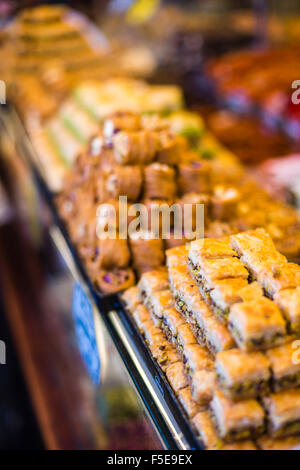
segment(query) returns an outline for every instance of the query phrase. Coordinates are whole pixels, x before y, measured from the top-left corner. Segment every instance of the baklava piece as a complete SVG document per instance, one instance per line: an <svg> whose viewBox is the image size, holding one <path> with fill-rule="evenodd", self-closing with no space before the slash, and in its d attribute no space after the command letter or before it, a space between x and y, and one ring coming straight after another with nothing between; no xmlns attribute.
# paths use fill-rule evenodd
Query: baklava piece
<svg viewBox="0 0 300 470"><path fill-rule="evenodd" d="M254 439L263 433L264 429L264 422L265 416L264 411L260 404L254 399L245 400L238 402L234 402L229 399L219 390L217 390L214 395L210 405L214 422L217 429L222 440L229 442L239 440Z"/></svg>
<svg viewBox="0 0 300 470"><path fill-rule="evenodd" d="M160 343L164 338L164 336L162 332L159 328L155 327L152 320L151 321L151 325L148 323L144 324L144 334L147 345L160 344Z"/></svg>
<svg viewBox="0 0 300 470"><path fill-rule="evenodd" d="M293 342L291 342L275 348L269 349L266 353L269 359L271 364L272 374L272 386L274 391L277 392L297 387L300 385L300 364L292 358L294 358L295 348L293 348Z"/></svg>
<svg viewBox="0 0 300 470"><path fill-rule="evenodd" d="M214 370L208 370L202 369L204 370L199 370L194 373L192 379L191 384L191 388L192 396L196 403L200 405L204 405L208 404L211 400L213 396L214 391L217 387L216 374Z"/></svg>
<svg viewBox="0 0 300 470"><path fill-rule="evenodd" d="M137 286L133 286L125 291L122 295L122 299L125 304L126 308L131 314L133 311L137 306L137 305L141 303L138 292L138 290Z"/></svg>
<svg viewBox="0 0 300 470"><path fill-rule="evenodd" d="M152 321L151 316L148 310L144 305L140 304L136 306L136 307L133 311L133 318L137 327L142 334L144 334L145 329L146 325L153 326L153 322Z"/></svg>
<svg viewBox="0 0 300 470"><path fill-rule="evenodd" d="M166 309L172 307L174 301L170 290L166 289L168 290L163 290L155 292L146 300L146 304L152 316L155 326L161 327L164 311Z"/></svg>
<svg viewBox="0 0 300 470"><path fill-rule="evenodd" d="M300 437L296 436L288 437L280 439L275 439L271 438L268 436L262 436L257 442L258 445L261 450L299 450L300 448Z"/></svg>
<svg viewBox="0 0 300 470"><path fill-rule="evenodd" d="M180 361L173 364L172 364L167 368L166 373L167 378L171 386L175 393L177 393L182 389L187 387L188 385L187 379L185 374L184 373L184 367L183 363Z"/></svg>
<svg viewBox="0 0 300 470"><path fill-rule="evenodd" d="M252 352L248 353L237 349L230 349L232 350L222 351L217 354L215 364L218 381L222 390L230 399L237 400L252 398L269 392L270 366L270 362L261 352Z"/></svg>
<svg viewBox="0 0 300 470"><path fill-rule="evenodd" d="M243 441L229 444L227 444L219 448L221 449L218 450L227 451L232 451L236 450L241 451L257 450L257 448L253 442L248 440L247 441Z"/></svg>
<svg viewBox="0 0 300 470"><path fill-rule="evenodd" d="M288 322L288 325L291 333L300 334L300 287L299 287L295 289L286 289L282 291L277 292L274 297L274 301L279 307L283 313Z"/></svg>
<svg viewBox="0 0 300 470"><path fill-rule="evenodd" d="M263 402L268 418L268 428L269 434L273 437L278 438L290 436L299 434L300 430L300 389L292 389L294 390L284 391L276 394L272 394L263 398Z"/></svg>
<svg viewBox="0 0 300 470"><path fill-rule="evenodd" d="M214 366L213 362L208 353L206 349L201 346L197 344L191 344L186 346L183 352L183 361L185 365L185 371L188 376L191 380L193 376L196 371L205 369L212 370Z"/></svg>
<svg viewBox="0 0 300 470"><path fill-rule="evenodd" d="M199 260L209 259L228 258L232 257L237 256L234 250L230 246L228 238L221 239L214 239L204 238L191 242L190 248L191 258Z"/></svg>
<svg viewBox="0 0 300 470"><path fill-rule="evenodd" d="M167 271L163 269L157 270L145 273L142 275L140 280L137 285L140 298L142 301L149 298L153 292L168 289L169 286L168 281L168 276Z"/></svg>
<svg viewBox="0 0 300 470"><path fill-rule="evenodd" d="M170 249L166 251L166 264L168 268L179 265L186 264L187 262L189 248L185 245L183 245Z"/></svg>
<svg viewBox="0 0 300 470"><path fill-rule="evenodd" d="M286 333L284 320L277 305L269 299L263 298L235 304L232 307L228 319L228 326L236 342L242 350L249 351L269 348L283 343L285 334Z"/></svg>
<svg viewBox="0 0 300 470"><path fill-rule="evenodd" d="M283 263L285 264L274 266L269 266L262 270L259 274L257 278L258 282L264 290L267 295L272 298L278 292L284 289L288 289L293 288L300 287L300 266L296 264L292 263Z"/></svg>
<svg viewBox="0 0 300 470"><path fill-rule="evenodd" d="M198 340L200 344L205 346L214 356L217 352L233 348L235 344L234 340L231 334L225 326L213 315L209 311L205 315L203 308L202 311L196 312L195 315L196 324L193 325L194 330Z"/></svg>
<svg viewBox="0 0 300 470"><path fill-rule="evenodd" d="M201 443L205 449L211 450L215 450L222 446L222 443L218 436L209 412L207 411L202 411L197 413L192 420L193 427L198 435Z"/></svg>
<svg viewBox="0 0 300 470"><path fill-rule="evenodd" d="M226 323L229 314L230 308L233 304L240 302L242 299L240 293L244 288L248 286L248 282L244 279L238 278L233 278L235 279L230 279L215 281L213 289L209 292L210 302L210 306L213 311L216 315L222 322Z"/></svg>
<svg viewBox="0 0 300 470"><path fill-rule="evenodd" d="M178 393L178 397L179 401L183 408L189 418L193 418L197 413L199 411L200 411L199 407L195 402L192 397L190 387L185 387L187 388L181 389Z"/></svg>
<svg viewBox="0 0 300 470"><path fill-rule="evenodd" d="M155 343L149 346L150 351L153 357L157 362L160 367L164 372L173 364L178 363L179 357L176 351L168 342L164 337L157 343Z"/></svg>
<svg viewBox="0 0 300 470"><path fill-rule="evenodd" d="M242 256L246 253L254 252L259 251L262 246L265 250L276 251L276 249L273 241L269 234L262 227L257 229L243 232L230 236L230 242L231 246L238 255Z"/></svg>
<svg viewBox="0 0 300 470"><path fill-rule="evenodd" d="M183 324L185 323L185 320L179 312L174 308L169 308L164 310L163 315L162 325L162 329L170 342L174 345L176 344L176 340L178 332L178 328Z"/></svg>
<svg viewBox="0 0 300 470"><path fill-rule="evenodd" d="M188 345L197 344L197 342L192 330L189 324L185 323L178 327L178 329L176 341L176 348L179 354L182 356L184 351Z"/></svg>

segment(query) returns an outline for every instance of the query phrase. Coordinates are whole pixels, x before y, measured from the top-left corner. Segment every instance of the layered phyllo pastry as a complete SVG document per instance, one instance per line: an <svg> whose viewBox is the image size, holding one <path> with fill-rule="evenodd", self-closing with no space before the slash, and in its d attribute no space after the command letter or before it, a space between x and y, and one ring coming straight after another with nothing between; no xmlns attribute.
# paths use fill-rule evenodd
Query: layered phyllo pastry
<svg viewBox="0 0 300 470"><path fill-rule="evenodd" d="M148 322L143 325L144 329L144 335L147 345L159 344L164 338L164 336L160 328L158 328L154 325L152 319L150 323Z"/></svg>
<svg viewBox="0 0 300 470"><path fill-rule="evenodd" d="M148 310L144 305L140 304L139 303L133 311L132 314L135 323L139 331L143 334L148 325L148 327L154 326L152 321L151 316Z"/></svg>
<svg viewBox="0 0 300 470"><path fill-rule="evenodd" d="M185 387L187 388L181 389L178 393L178 398L181 405L185 412L189 418L193 418L200 410L199 407L195 402L192 397L190 387Z"/></svg>
<svg viewBox="0 0 300 470"><path fill-rule="evenodd" d="M196 403L200 405L207 405L211 400L213 396L215 390L217 386L216 374L214 370L208 370L204 369L202 370L198 370L193 374L191 382L191 388L192 396Z"/></svg>
<svg viewBox="0 0 300 470"><path fill-rule="evenodd" d="M174 308L166 308L163 313L163 317L161 327L169 341L174 345L176 345L178 330L178 329L181 325L185 323L185 320L179 312Z"/></svg>
<svg viewBox="0 0 300 470"><path fill-rule="evenodd" d="M122 299L125 304L126 307L129 312L133 312L133 311L137 306L137 305L141 303L139 295L137 286L133 286L128 289L122 294Z"/></svg>
<svg viewBox="0 0 300 470"><path fill-rule="evenodd" d="M296 349L295 351L294 343L290 342L280 346L270 349L266 353L271 363L272 375L272 386L274 391L276 392L293 388L300 386L300 364L295 355Z"/></svg>
<svg viewBox="0 0 300 470"><path fill-rule="evenodd" d="M245 351L249 351L269 348L283 343L286 331L285 322L276 304L269 299L262 297L261 298L235 304L232 307L228 319L228 326L238 346Z"/></svg>
<svg viewBox="0 0 300 470"><path fill-rule="evenodd" d="M300 333L300 287L293 289L287 289L277 292L274 297L274 301L279 307L283 313L287 321L290 332L298 334Z"/></svg>
<svg viewBox="0 0 300 470"><path fill-rule="evenodd" d="M216 355L215 366L219 384L225 395L234 400L239 400L251 398L269 393L269 380L271 375L270 368L270 362L266 356L259 352L245 352L238 349L230 349L232 350L222 351Z"/></svg>
<svg viewBox="0 0 300 470"><path fill-rule="evenodd" d="M148 299L147 297L146 303L147 307L148 307L155 325L156 326L160 327L163 319L164 310L173 306L173 298L169 289L157 291L152 294Z"/></svg>
<svg viewBox="0 0 300 470"><path fill-rule="evenodd" d="M193 376L196 371L205 369L209 370L214 368L213 362L207 350L198 344L190 344L185 347L183 354L183 361L185 365L185 371L191 380Z"/></svg>
<svg viewBox="0 0 300 470"><path fill-rule="evenodd" d="M174 293L179 287L181 285L186 282L189 278L189 272L186 264L182 264L184 265L177 265L169 267L168 270L169 279L170 287L173 292Z"/></svg>
<svg viewBox="0 0 300 470"><path fill-rule="evenodd" d="M251 399L235 402L226 397L220 390L216 390L210 405L215 426L221 439L230 442L237 440L253 439L264 433L264 422L265 416L263 408L258 401Z"/></svg>
<svg viewBox="0 0 300 470"><path fill-rule="evenodd" d="M192 424L198 436L200 441L205 449L215 450L221 446L222 446L222 442L219 438L217 432L210 414L208 411L201 411L196 414L192 420Z"/></svg>
<svg viewBox="0 0 300 470"><path fill-rule="evenodd" d="M167 271L162 268L158 270L152 271L145 273L141 276L140 280L137 285L140 298L143 301L149 299L153 292L157 291L162 290L168 289L169 285L168 280L168 276Z"/></svg>
<svg viewBox="0 0 300 470"><path fill-rule="evenodd" d="M166 373L167 378L173 390L176 394L182 389L187 387L188 386L188 382L186 376L184 372L184 367L183 363L180 361L173 364L172 364L167 368Z"/></svg>
<svg viewBox="0 0 300 470"><path fill-rule="evenodd" d="M166 262L167 268L170 268L174 266L186 264L188 255L189 248L185 245L181 245L174 248L172 248L166 251Z"/></svg>
<svg viewBox="0 0 300 470"><path fill-rule="evenodd" d="M283 263L283 264L275 266L266 265L268 266L262 270L257 277L259 283L262 287L267 295L272 298L278 292L284 289L297 288L295 287L300 286L300 266L294 263Z"/></svg>
<svg viewBox="0 0 300 470"><path fill-rule="evenodd" d="M156 360L159 366L164 372L173 364L178 363L179 359L178 355L175 349L168 343L167 339L163 338L149 346L149 348L153 358Z"/></svg>
<svg viewBox="0 0 300 470"><path fill-rule="evenodd" d="M293 436L280 439L274 439L266 435L258 439L257 442L259 449L264 450L299 450L300 448L300 437L296 436Z"/></svg>
<svg viewBox="0 0 300 470"><path fill-rule="evenodd" d="M219 450L226 451L235 451L233 450L242 451L257 450L255 443L249 440L245 441L243 441L227 444L224 445L219 448Z"/></svg>
<svg viewBox="0 0 300 470"><path fill-rule="evenodd" d="M227 279L214 282L214 287L209 291L208 295L210 299L210 307L214 312L217 317L226 324L230 309L233 304L240 302L242 300L241 295L241 291L246 287L248 287L248 283L246 279L238 278L231 279Z"/></svg>
<svg viewBox="0 0 300 470"><path fill-rule="evenodd" d="M259 228L255 230L251 230L243 232L230 236L230 243L235 252L241 257L245 254L249 254L252 252L259 252L263 246L265 251L276 251L276 249L273 241L269 234L263 228Z"/></svg>
<svg viewBox="0 0 300 470"><path fill-rule="evenodd" d="M220 238L218 239L204 238L191 242L190 248L191 258L197 260L197 261L207 259L230 258L238 255L231 247L229 242L230 238Z"/></svg>
<svg viewBox="0 0 300 470"><path fill-rule="evenodd" d="M300 430L300 389L294 389L287 391L283 391L279 393L270 395L263 398L263 402L268 418L268 431L271 436L277 438L299 434Z"/></svg>
<svg viewBox="0 0 300 470"><path fill-rule="evenodd" d="M176 346L178 353L182 356L184 351L187 347L188 345L192 345L197 343L196 339L190 326L188 323L184 323L178 327L176 342Z"/></svg>

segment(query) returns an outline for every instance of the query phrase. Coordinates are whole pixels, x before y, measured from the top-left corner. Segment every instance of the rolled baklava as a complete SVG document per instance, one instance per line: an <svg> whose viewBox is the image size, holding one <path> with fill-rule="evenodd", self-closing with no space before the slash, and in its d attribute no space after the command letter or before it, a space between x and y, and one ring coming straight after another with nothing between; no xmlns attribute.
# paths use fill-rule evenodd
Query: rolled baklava
<svg viewBox="0 0 300 470"><path fill-rule="evenodd" d="M112 136L113 149L116 162L123 165L130 164L148 164L154 160L158 147L158 138L155 132L141 130L141 131L130 132L126 131L121 131Z"/></svg>
<svg viewBox="0 0 300 470"><path fill-rule="evenodd" d="M149 165L144 168L144 185L143 189L145 198L154 199L158 199L165 200L174 199L177 190L175 180L175 170L171 166L156 162Z"/></svg>
<svg viewBox="0 0 300 470"><path fill-rule="evenodd" d="M264 433L264 424L265 416L264 411L260 404L255 399L250 399L237 402L234 402L229 399L219 390L216 390L210 405L215 426L221 439L228 442L239 440L254 439Z"/></svg>
<svg viewBox="0 0 300 470"><path fill-rule="evenodd" d="M136 202L138 199L141 191L142 183L142 172L140 166L128 166L114 165L109 171L105 178L105 188L107 195L106 199L113 198L117 198L120 196L127 196L128 200Z"/></svg>
<svg viewBox="0 0 300 470"><path fill-rule="evenodd" d="M184 194L190 192L200 192L204 193L210 190L210 180L211 166L208 161L197 159L199 160L188 163L183 163L178 165L178 185L180 194Z"/></svg>
<svg viewBox="0 0 300 470"><path fill-rule="evenodd" d="M236 349L219 352L216 356L215 366L219 384L222 390L230 399L237 400L252 398L269 392L269 380L271 375L270 370L270 362L266 356L259 352L253 352L249 353Z"/></svg>
<svg viewBox="0 0 300 470"><path fill-rule="evenodd" d="M233 187L228 187L218 186L214 188L212 197L211 198L211 207L212 215L213 219L224 220L229 220L236 217L237 209L237 205L241 197L240 193L237 189Z"/></svg>
<svg viewBox="0 0 300 470"><path fill-rule="evenodd" d="M129 235L129 242L132 254L133 265L140 275L141 273L154 270L159 267L163 264L164 258L163 244L161 239L157 238L153 238L153 234L149 232L134 233Z"/></svg>
<svg viewBox="0 0 300 470"><path fill-rule="evenodd" d="M286 332L285 323L279 309L274 302L269 299L262 297L262 298L245 302L234 304L231 309L228 319L228 326L236 342L240 348L246 351L265 349L284 343L284 337Z"/></svg>

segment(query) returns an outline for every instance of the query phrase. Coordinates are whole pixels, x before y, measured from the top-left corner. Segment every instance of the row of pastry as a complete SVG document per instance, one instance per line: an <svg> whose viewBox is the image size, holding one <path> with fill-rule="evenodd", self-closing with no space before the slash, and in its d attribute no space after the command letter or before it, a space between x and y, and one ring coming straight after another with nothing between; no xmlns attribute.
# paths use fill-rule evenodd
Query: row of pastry
<svg viewBox="0 0 300 470"><path fill-rule="evenodd" d="M233 441L257 438L257 445L261 448L288 448L298 444L298 437L292 438L286 436L298 435L300 429L299 416L300 394L299 389L300 369L299 362L292 356L295 352L291 337L282 338L279 346L272 347L265 352L249 351L238 348L237 338L230 331L205 301L196 284L190 276L187 266L188 250L190 255L197 249L208 259L216 260L222 251L232 258L231 247L227 240L207 240L192 242L190 251L183 247L172 249L167 252L168 274L161 270L143 275L137 288L133 288L123 295L128 309L134 311L138 302L142 301L152 319L151 325L156 330L162 330L183 362L185 375L191 388L191 398L200 410L192 419L206 447L218 446L221 441ZM271 300L263 296L257 282L251 282L247 288L243 286L240 298L236 301L236 305L248 304L248 317L257 323L255 305L253 301L257 302L266 300L264 316L268 317ZM252 237L257 240L267 236L263 231L259 230L254 233L238 234L239 238ZM202 426L205 430L209 429L209 437L214 436L215 440L206 439ZM135 313L133 315L139 328L141 324ZM261 327L267 332L264 322ZM202 411L207 405L209 410ZM259 331L259 324L254 328ZM235 237L231 237L233 245ZM282 293L286 290L282 287ZM262 434L266 435L258 439Z"/></svg>

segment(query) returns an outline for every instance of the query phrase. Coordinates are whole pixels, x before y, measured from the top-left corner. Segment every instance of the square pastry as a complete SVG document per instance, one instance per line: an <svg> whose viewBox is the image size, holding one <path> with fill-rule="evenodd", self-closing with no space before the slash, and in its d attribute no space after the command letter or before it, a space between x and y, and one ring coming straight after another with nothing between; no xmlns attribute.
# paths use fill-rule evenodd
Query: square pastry
<svg viewBox="0 0 300 470"><path fill-rule="evenodd" d="M284 289L288 289L293 288L300 287L300 266L294 263L286 263L279 265L275 266L269 266L262 270L258 275L257 279L259 283L269 297L273 298L276 293Z"/></svg>
<svg viewBox="0 0 300 470"><path fill-rule="evenodd" d="M229 442L248 439L254 439L264 433L264 425L265 413L258 401L251 399L235 402L226 397L220 390L216 390L210 405L214 421L222 440Z"/></svg>
<svg viewBox="0 0 300 470"><path fill-rule="evenodd" d="M227 279L214 282L213 289L208 292L210 299L210 304L211 308L219 319L225 323L227 322L227 318L229 314L230 308L233 304L243 301L240 294L241 290L249 285L246 279L238 278L231 279Z"/></svg>
<svg viewBox="0 0 300 470"><path fill-rule="evenodd" d="M228 326L236 342L240 348L246 351L265 349L283 343L286 331L285 322L276 304L269 299L262 297L262 298L236 304L232 306L228 319Z"/></svg>
<svg viewBox="0 0 300 470"><path fill-rule="evenodd" d="M167 378L173 390L176 394L182 389L187 387L188 386L188 382L186 377L184 373L184 367L183 363L180 361L172 364L167 368L166 373Z"/></svg>
<svg viewBox="0 0 300 470"><path fill-rule="evenodd" d="M207 411L201 411L196 414L192 420L192 424L204 448L210 450L215 450L221 446L223 442L219 438L217 432L215 428L209 412Z"/></svg>
<svg viewBox="0 0 300 470"><path fill-rule="evenodd" d="M191 344L186 346L183 352L183 361L185 365L185 370L187 375L192 378L195 371L205 369L209 369L207 370L213 369L213 362L208 353L206 349L198 344Z"/></svg>
<svg viewBox="0 0 300 470"><path fill-rule="evenodd" d="M214 391L217 387L216 374L214 370L210 370L202 369L204 370L199 370L194 373L192 377L191 384L191 388L192 396L196 403L202 406L207 404L211 401Z"/></svg>
<svg viewBox="0 0 300 470"><path fill-rule="evenodd" d="M290 342L268 350L267 349L266 354L270 360L272 373L272 386L274 391L276 392L293 388L300 386L300 363L297 359L297 352L294 346L294 342Z"/></svg>
<svg viewBox="0 0 300 470"><path fill-rule="evenodd" d="M273 437L278 438L300 434L300 389L293 389L293 390L283 391L279 393L273 394L263 398L263 402L268 418L268 428L269 434Z"/></svg>
<svg viewBox="0 0 300 470"><path fill-rule="evenodd" d="M122 295L122 299L125 304L126 307L129 312L132 313L136 306L141 303L138 292L138 290L137 286L133 286L126 290Z"/></svg>
<svg viewBox="0 0 300 470"><path fill-rule="evenodd" d="M289 329L291 333L300 334L300 287L293 289L288 289L282 290L276 293L274 297L274 301L279 307L283 313L288 322Z"/></svg>
<svg viewBox="0 0 300 470"><path fill-rule="evenodd" d="M174 308L169 308L164 310L162 324L162 329L170 342L174 345L176 344L176 340L178 332L178 328L183 324L187 322L186 321L182 315Z"/></svg>
<svg viewBox="0 0 300 470"><path fill-rule="evenodd" d="M216 356L215 366L219 384L223 392L230 398L234 400L239 400L251 398L268 393L270 391L269 386L269 381L271 376L270 367L270 362L266 356L259 352L245 352L238 349L233 349L219 352Z"/></svg>
<svg viewBox="0 0 300 470"><path fill-rule="evenodd" d="M231 247L229 243L229 239L221 239L203 238L191 242L189 256L192 262L195 261L195 264L199 262L199 260L231 257L238 256L235 252Z"/></svg>
<svg viewBox="0 0 300 470"><path fill-rule="evenodd" d="M147 272L142 275L140 280L137 285L140 298L143 302L144 298L148 299L152 293L156 291L168 289L169 285L167 271L163 269Z"/></svg>

